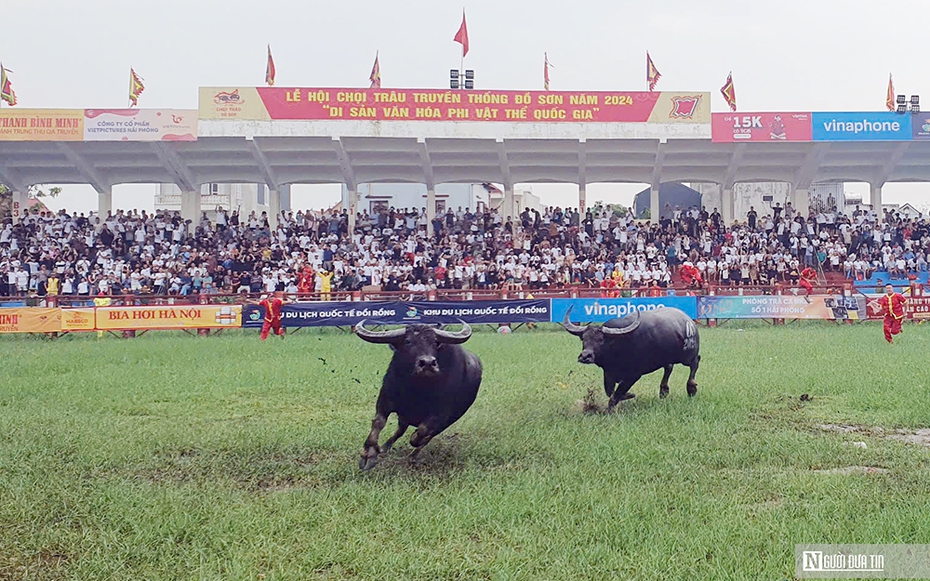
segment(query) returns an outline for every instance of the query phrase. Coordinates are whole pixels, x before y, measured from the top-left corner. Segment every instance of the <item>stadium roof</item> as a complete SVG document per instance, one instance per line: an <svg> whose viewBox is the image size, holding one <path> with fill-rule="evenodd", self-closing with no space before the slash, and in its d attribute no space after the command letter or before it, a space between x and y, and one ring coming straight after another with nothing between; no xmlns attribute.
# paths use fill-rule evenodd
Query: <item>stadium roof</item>
<svg viewBox="0 0 930 581"><path fill-rule="evenodd" d="M659 137L655 129L643 137L599 135L585 124L562 124L554 133L546 123L524 124L510 132L498 124L487 130L475 124L402 122L390 131L384 122L359 122L342 128L327 122L200 121L200 139L190 142L0 142L0 181L18 190L33 184L88 183L101 192L114 185L129 183L174 183L189 192L202 183L221 182L267 183L271 188L285 184L346 183L350 188L364 182L410 182L432 184L451 182L497 183L554 182L585 184L603 182L628 182L652 184L671 181L716 182L727 188L736 182L785 181L802 188L820 181L864 181L879 186L887 182L930 181L930 141L892 142L786 142L712 143L709 136Z"/></svg>

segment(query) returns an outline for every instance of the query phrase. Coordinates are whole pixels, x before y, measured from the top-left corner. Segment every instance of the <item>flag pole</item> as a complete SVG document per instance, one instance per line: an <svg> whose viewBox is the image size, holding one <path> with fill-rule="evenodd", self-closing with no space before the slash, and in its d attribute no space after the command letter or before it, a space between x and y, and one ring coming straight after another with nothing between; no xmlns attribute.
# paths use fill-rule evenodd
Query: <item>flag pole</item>
<svg viewBox="0 0 930 581"><path fill-rule="evenodd" d="M132 68L131 66L130 81L130 89L128 94L130 95L127 106L130 107L132 106L132 102L131 97L133 90Z"/></svg>

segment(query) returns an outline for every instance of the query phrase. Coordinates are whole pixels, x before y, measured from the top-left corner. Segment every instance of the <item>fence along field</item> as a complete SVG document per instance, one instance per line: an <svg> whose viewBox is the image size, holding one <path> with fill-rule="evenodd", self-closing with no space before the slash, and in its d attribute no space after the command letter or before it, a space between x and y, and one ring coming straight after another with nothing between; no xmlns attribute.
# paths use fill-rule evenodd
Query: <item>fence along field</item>
<svg viewBox="0 0 930 581"><path fill-rule="evenodd" d="M335 330L312 329L261 345L251 330L206 338L168 332L125 341L82 334L51 343L25 337L1 337L6 363L0 401L0 578L159 579L423 578L496 579L650 579L791 578L795 542L921 543L930 536L925 499L930 480L926 448L887 437L926 428L930 397L916 368L930 346L927 327L909 324L894 346L884 344L879 327L803 321L784 326L732 321L722 328L702 329L701 392L693 399L684 394L685 371L675 370L668 399L658 400L659 373L641 379L634 398L612 415L583 413L577 403L591 390L600 408L606 404L599 369L577 364L579 340L562 331L477 332L467 344L484 362L485 374L477 401L457 424L425 448L418 463L408 464L406 437L371 473L359 473L357 462L389 353ZM826 425L849 427L849 432L821 428Z"/></svg>

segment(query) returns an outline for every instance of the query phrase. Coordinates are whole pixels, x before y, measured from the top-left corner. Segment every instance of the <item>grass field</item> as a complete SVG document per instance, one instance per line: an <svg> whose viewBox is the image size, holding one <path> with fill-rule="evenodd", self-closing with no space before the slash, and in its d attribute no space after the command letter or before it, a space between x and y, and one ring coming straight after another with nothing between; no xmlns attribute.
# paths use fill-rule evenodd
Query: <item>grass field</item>
<svg viewBox="0 0 930 581"><path fill-rule="evenodd" d="M253 332L205 338L165 333L127 341L81 337L56 341L6 337L0 340L4 361L0 397L0 580L281 579L792 579L795 543L930 543L930 449L886 437L896 429L915 430L930 425L927 354L930 349L930 326L908 326L895 346L886 345L877 325L799 324L777 327L761 324L742 329L733 321L722 328L700 330L703 357L697 398L685 396L686 368L676 367L669 399L658 400L658 373L635 385L636 397L611 415L583 413L577 402L593 387L601 404L606 403L598 368L576 364L580 341L563 332L476 333L466 346L482 358L485 371L478 399L468 414L425 449L415 465L406 461L407 437L371 472L359 473L357 461L390 349L334 332L306 332L261 344ZM847 433L821 429L821 423L864 427Z"/></svg>

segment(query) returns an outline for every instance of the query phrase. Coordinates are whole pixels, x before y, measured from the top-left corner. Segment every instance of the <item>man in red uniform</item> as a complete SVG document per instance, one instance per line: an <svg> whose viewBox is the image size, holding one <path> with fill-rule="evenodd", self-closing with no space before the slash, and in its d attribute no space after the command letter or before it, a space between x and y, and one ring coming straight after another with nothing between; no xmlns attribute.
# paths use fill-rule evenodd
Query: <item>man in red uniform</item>
<svg viewBox="0 0 930 581"><path fill-rule="evenodd" d="M879 299L870 303L874 311L884 312L884 334L887 341L892 344L892 336L901 333L902 329L902 322L905 316L905 311L904 307L906 300L902 294L894 292L894 288L890 283L885 286L886 294Z"/></svg>
<svg viewBox="0 0 930 581"><path fill-rule="evenodd" d="M308 294L313 292L313 290L315 279L315 274L312 268L307 264L302 270L299 276L298 289L298 294Z"/></svg>
<svg viewBox="0 0 930 581"><path fill-rule="evenodd" d="M283 299L283 292L277 291L260 301L249 301L253 304L256 304L264 309L264 318L260 338L263 342L267 339L269 332L273 330L274 334L284 338L285 332L281 322L282 306L290 302Z"/></svg>
<svg viewBox="0 0 930 581"><path fill-rule="evenodd" d="M798 282L799 286L805 289L805 297L808 303L810 302L809 296L812 294L813 287L811 283L816 277L816 271L810 267L805 267L800 273Z"/></svg>

